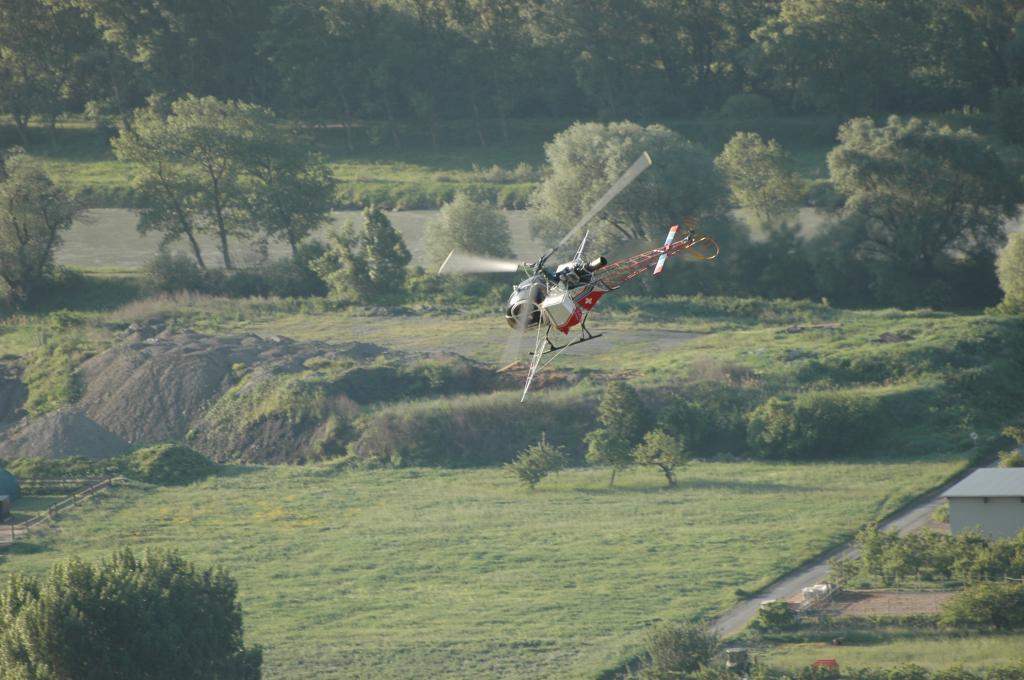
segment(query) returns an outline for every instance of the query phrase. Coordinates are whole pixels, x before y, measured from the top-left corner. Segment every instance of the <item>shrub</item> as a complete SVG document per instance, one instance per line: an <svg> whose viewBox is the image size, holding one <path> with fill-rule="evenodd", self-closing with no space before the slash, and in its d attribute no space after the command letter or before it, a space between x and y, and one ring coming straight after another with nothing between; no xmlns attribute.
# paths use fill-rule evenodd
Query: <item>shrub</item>
<svg viewBox="0 0 1024 680"><path fill-rule="evenodd" d="M128 475L148 483L167 486L186 485L204 479L217 471L220 467L201 454L185 446L166 444L141 449L131 454L127 462Z"/></svg>
<svg viewBox="0 0 1024 680"><path fill-rule="evenodd" d="M999 453L999 467L1006 468L1017 468L1024 467L1024 457L1020 450L1014 449L1016 450L1010 450Z"/></svg>
<svg viewBox="0 0 1024 680"><path fill-rule="evenodd" d="M237 583L220 568L200 570L174 552L148 551L139 559L126 549L95 565L74 558L54 565L44 579L14 574L0 591L0 667L4 678L230 678L236 680L259 680L263 654L259 647L244 647L242 613L236 599Z"/></svg>
<svg viewBox="0 0 1024 680"><path fill-rule="evenodd" d="M754 451L765 457L810 458L831 456L861 450L868 442L872 432L880 428L871 427L882 413L880 398L862 391L846 390L829 391L803 393L791 401L773 397L752 411L748 417L748 440Z"/></svg>
<svg viewBox="0 0 1024 680"><path fill-rule="evenodd" d="M149 280L156 290L163 292L174 292L183 291L206 292L206 284L203 271L192 258L180 253L172 253L162 250L154 259L147 263L145 268Z"/></svg>
<svg viewBox="0 0 1024 680"><path fill-rule="evenodd" d="M797 626L798 622L797 615L784 600L775 600L762 604L752 625L756 629L763 632L773 632L791 630Z"/></svg>
<svg viewBox="0 0 1024 680"><path fill-rule="evenodd" d="M944 605L940 619L941 623L947 626L957 628L994 628L1000 630L1012 630L1024 627L1024 584L1008 583L979 583L958 594Z"/></svg>
<svg viewBox="0 0 1024 680"><path fill-rule="evenodd" d="M149 283L156 291L170 293L185 291L239 298L275 296L282 297L309 297L326 295L326 285L310 267L310 261L322 255L325 246L317 241L300 246L297 255L270 261L253 268L233 270L213 269L202 269L190 258L182 254L160 253L145 266Z"/></svg>
<svg viewBox="0 0 1024 680"><path fill-rule="evenodd" d="M1008 243L999 256L997 262L997 268L999 284L1005 295L1004 306L1008 311L1019 312L1024 311L1024 232L1017 232L1010 235Z"/></svg>
<svg viewBox="0 0 1024 680"><path fill-rule="evenodd" d="M689 448L698 456L708 456L720 453L741 453L747 449L746 435L747 429L746 413L752 409L757 395L754 391L715 382L702 382L687 388L684 395L671 400L658 415L658 426L670 433L684 437Z"/></svg>
<svg viewBox="0 0 1024 680"><path fill-rule="evenodd" d="M567 457L563 447L553 446L546 441L546 435L542 433L540 441L532 445L518 455L515 460L510 463L506 464L506 469L532 490L544 477L565 467L567 463Z"/></svg>
<svg viewBox="0 0 1024 680"><path fill-rule="evenodd" d="M704 625L688 623L690 624L668 624L655 629L648 637L642 672L643 677L654 679L673 678L697 671L703 666L708 664L718 651L720 644L719 636Z"/></svg>

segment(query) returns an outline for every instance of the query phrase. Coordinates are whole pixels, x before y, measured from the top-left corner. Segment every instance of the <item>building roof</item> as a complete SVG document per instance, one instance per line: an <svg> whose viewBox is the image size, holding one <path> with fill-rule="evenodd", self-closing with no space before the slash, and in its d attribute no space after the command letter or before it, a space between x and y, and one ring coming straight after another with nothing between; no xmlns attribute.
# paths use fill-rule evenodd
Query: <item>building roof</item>
<svg viewBox="0 0 1024 680"><path fill-rule="evenodd" d="M946 498L961 497L1024 497L1024 468L983 468L975 471L944 494Z"/></svg>
<svg viewBox="0 0 1024 680"><path fill-rule="evenodd" d="M20 487L15 477L5 470L0 467L0 494L10 496L11 501L20 498Z"/></svg>

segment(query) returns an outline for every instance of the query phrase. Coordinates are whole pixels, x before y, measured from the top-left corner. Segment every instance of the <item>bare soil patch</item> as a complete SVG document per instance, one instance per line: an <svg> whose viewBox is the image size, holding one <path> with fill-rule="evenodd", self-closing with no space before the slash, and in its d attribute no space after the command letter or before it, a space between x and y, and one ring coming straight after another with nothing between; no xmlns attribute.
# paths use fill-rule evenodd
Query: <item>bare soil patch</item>
<svg viewBox="0 0 1024 680"><path fill-rule="evenodd" d="M836 616L854 616L863 617L867 616L890 615L898 616L920 614L938 614L943 604L956 594L952 592L847 591L836 594L829 612Z"/></svg>

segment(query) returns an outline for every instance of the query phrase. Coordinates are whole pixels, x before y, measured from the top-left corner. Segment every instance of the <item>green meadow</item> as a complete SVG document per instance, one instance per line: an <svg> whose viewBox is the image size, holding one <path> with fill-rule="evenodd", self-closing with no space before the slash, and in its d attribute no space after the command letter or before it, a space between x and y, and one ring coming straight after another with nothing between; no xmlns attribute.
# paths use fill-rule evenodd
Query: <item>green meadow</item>
<svg viewBox="0 0 1024 680"><path fill-rule="evenodd" d="M22 572L41 574L56 560L74 556L95 560L118 546L175 548L200 565L223 564L238 581L248 640L264 645L266 678L592 677L640 650L647 630L659 621L692 619L717 614L738 600L737 590L753 591L851 535L866 522L883 517L964 467L964 458L932 457L909 462L866 460L842 464L692 463L681 472L679 488L669 490L652 470L628 471L609 489L607 469L575 469L560 473L529 493L500 469L453 471L418 469L352 471L333 463L296 467L235 468L232 473L183 488L120 486L12 550L0 567L0 575Z"/></svg>

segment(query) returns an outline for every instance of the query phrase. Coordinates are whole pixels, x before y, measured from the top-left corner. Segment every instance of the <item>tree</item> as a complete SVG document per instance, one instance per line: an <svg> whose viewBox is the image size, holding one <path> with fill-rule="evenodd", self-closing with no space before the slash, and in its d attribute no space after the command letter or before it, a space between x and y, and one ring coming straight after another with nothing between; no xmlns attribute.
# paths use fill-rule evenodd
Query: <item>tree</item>
<svg viewBox="0 0 1024 680"><path fill-rule="evenodd" d="M292 130L282 129L274 115L267 109L250 110L254 120L253 137L242 152L245 156L243 168L247 211L254 225L263 231L270 238L282 239L289 244L293 257L297 256L300 243L311 233L329 221L331 207L335 197L336 182L330 168L321 156L313 152L308 141Z"/></svg>
<svg viewBox="0 0 1024 680"><path fill-rule="evenodd" d="M333 233L327 248L321 256L310 262L311 269L321 278L328 288L328 298L342 302L356 304L367 301L373 293L374 287L370 275L369 266L363 253L362 240L350 224L340 232Z"/></svg>
<svg viewBox="0 0 1024 680"><path fill-rule="evenodd" d="M269 115L267 111L255 105L234 101L221 101L213 97L200 98L189 95L171 104L171 112L166 121L168 135L177 140L174 150L188 173L196 192L193 197L193 209L207 227L217 237L224 267L233 269L228 238L249 234L253 228L246 218L247 203L243 181L247 151L259 131L261 117Z"/></svg>
<svg viewBox="0 0 1024 680"><path fill-rule="evenodd" d="M543 432L538 443L532 445L518 455L513 462L506 464L506 469L532 490L547 475L565 468L567 464L567 457L563 447L555 446L547 442Z"/></svg>
<svg viewBox="0 0 1024 680"><path fill-rule="evenodd" d="M642 442L633 451L633 457L637 464L654 466L659 468L665 476L669 487L676 487L675 469L687 463L687 454L683 437L673 437L660 429L656 429L645 434Z"/></svg>
<svg viewBox="0 0 1024 680"><path fill-rule="evenodd" d="M55 564L43 580L19 574L10 578L0 595L0 667L5 668L5 677L37 678L41 680L98 680L102 678L136 678L146 680L218 678L224 680L259 680L263 654L259 647L244 647L242 613L236 600L237 584L222 568L200 570L174 552L148 551L140 558L125 549L98 563L86 563L76 558Z"/></svg>
<svg viewBox="0 0 1024 680"><path fill-rule="evenodd" d="M595 236L606 243L616 239L647 239L662 238L660 230L689 216L707 218L724 215L728 208L728 188L706 151L659 124L645 127L629 122L604 125L597 123L577 123L559 134L545 146L548 167L547 176L530 199L535 220L531 227L535 237L554 243L592 207L644 150L650 152L655 164L612 202L590 226Z"/></svg>
<svg viewBox="0 0 1024 680"><path fill-rule="evenodd" d="M379 208L374 206L363 210L364 228L363 238L369 278L382 294L393 296L401 294L404 288L407 267L411 260L411 255L401 235L395 230L390 221Z"/></svg>
<svg viewBox="0 0 1024 680"><path fill-rule="evenodd" d="M196 178L185 166L183 140L173 134L163 117L151 109L138 109L128 123L119 125L119 135L111 140L112 149L119 160L132 163L136 170L132 178L132 187L136 194L140 205L140 219L137 227L140 233L158 232L162 234L162 245L167 245L183 237L187 239L197 265L202 269L206 267L197 235L203 229L195 198L200 190Z"/></svg>
<svg viewBox="0 0 1024 680"><path fill-rule="evenodd" d="M940 622L947 626L958 628L993 628L999 630L1012 630L1024 627L1024 584L1009 583L981 583L971 586L951 599L943 605Z"/></svg>
<svg viewBox="0 0 1024 680"><path fill-rule="evenodd" d="M94 28L78 9L65 3L42 0L1 0L0 5L0 95L0 106L14 119L23 143L27 145L27 128L30 115L42 115L52 131L60 114L66 111L74 98L82 77L81 68L88 52L98 46L98 36Z"/></svg>
<svg viewBox="0 0 1024 680"><path fill-rule="evenodd" d="M1009 236L1008 243L999 256L997 262L997 269L1000 286L1005 294L1004 303L1008 309L1024 312L1024 232L1015 232Z"/></svg>
<svg viewBox="0 0 1024 680"><path fill-rule="evenodd" d="M427 225L425 236L428 260L433 267L438 267L453 248L468 253L508 258L514 256L511 249L508 222L504 215L490 203L476 199L465 193L460 193L450 202L441 207L438 217Z"/></svg>
<svg viewBox="0 0 1024 680"><path fill-rule="evenodd" d="M905 122L894 116L882 127L867 118L854 119L840 127L838 146L827 155L832 184L847 198L841 228L850 231L858 245L853 254L873 266L876 290L883 301L913 304L943 302L946 272L958 259L988 256L1005 240L1004 222L1016 214L1021 194L1020 184L992 148L969 130L957 130L912 118Z"/></svg>
<svg viewBox="0 0 1024 680"><path fill-rule="evenodd" d="M727 144L715 161L716 167L726 176L734 199L744 208L753 212L762 224L776 224L782 219L795 213L801 193L799 177L789 168L791 160L774 139L765 143L757 133L747 132L737 132Z"/></svg>
<svg viewBox="0 0 1024 680"><path fill-rule="evenodd" d="M658 679L686 677L709 663L719 650L720 642L718 635L709 629L706 625L689 623L685 624L666 624L654 630L648 637L643 667L643 676Z"/></svg>
<svg viewBox="0 0 1024 680"><path fill-rule="evenodd" d="M6 289L7 297L18 307L31 301L38 289L52 273L54 253L61 243L61 233L69 229L79 209L65 191L54 183L35 161L23 153L16 151L5 156L3 171L0 181L0 280Z"/></svg>
<svg viewBox="0 0 1024 680"><path fill-rule="evenodd" d="M644 418L638 394L632 386L622 380L608 384L598 408L598 421L604 426L589 433L584 437L588 447L585 460L592 465L607 465L613 468L609 486L613 486L617 471L627 468L633 463L632 450L639 441L643 432Z"/></svg>

